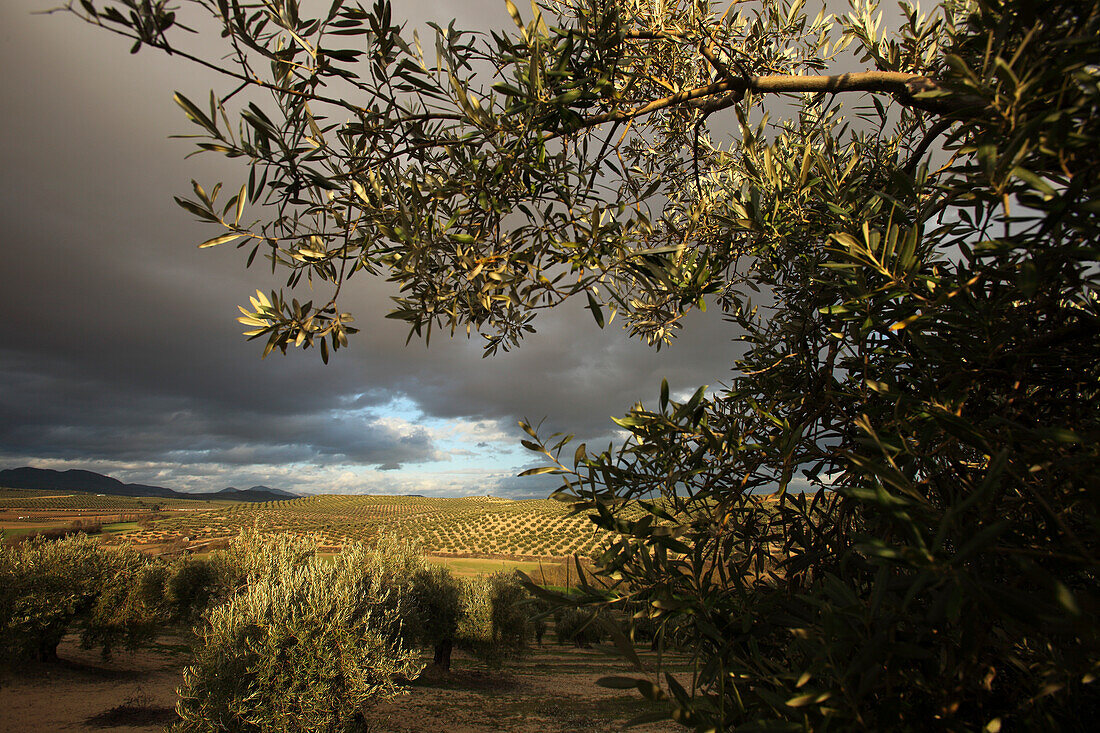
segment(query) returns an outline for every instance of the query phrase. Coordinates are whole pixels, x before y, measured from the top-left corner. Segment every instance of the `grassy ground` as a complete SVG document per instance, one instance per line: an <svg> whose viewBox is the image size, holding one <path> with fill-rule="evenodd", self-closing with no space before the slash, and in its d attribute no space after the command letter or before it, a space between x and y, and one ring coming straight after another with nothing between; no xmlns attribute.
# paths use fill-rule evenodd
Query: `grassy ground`
<svg viewBox="0 0 1100 733"><path fill-rule="evenodd" d="M448 568L457 576L466 577L483 574L489 574L503 570L507 571L516 570L537 575L540 564L536 561L517 561L498 559L463 558L440 556L428 556L427 560L434 564L441 565Z"/></svg>
<svg viewBox="0 0 1100 733"><path fill-rule="evenodd" d="M140 525L136 522L113 522L115 523L103 524L102 529L103 533L122 534L129 532L137 531L141 529Z"/></svg>

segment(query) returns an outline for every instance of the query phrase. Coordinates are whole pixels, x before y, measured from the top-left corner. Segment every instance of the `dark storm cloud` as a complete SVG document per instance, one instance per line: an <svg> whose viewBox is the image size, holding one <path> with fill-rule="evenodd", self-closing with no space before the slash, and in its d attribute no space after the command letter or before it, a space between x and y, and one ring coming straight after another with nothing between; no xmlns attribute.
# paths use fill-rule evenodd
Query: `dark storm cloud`
<svg viewBox="0 0 1100 733"><path fill-rule="evenodd" d="M737 351L728 328L715 315L695 314L680 340L659 353L630 338L613 324L601 331L581 304L575 302L535 320L537 330L518 351L495 357L490 364L478 364L480 353L472 353L461 365L463 380L461 389L455 389L444 370L418 374L418 401L432 414L442 416L466 415L524 417L536 421L547 417L547 427L590 437L603 436L616 429L608 417L622 414L637 400L655 403L662 377L668 379L673 390L693 389L703 383L716 384L727 377Z"/></svg>
<svg viewBox="0 0 1100 733"><path fill-rule="evenodd" d="M310 410L295 414L235 410L201 395L187 396L128 387L124 384L78 376L68 364L0 351L0 371L5 377L5 388L0 394L0 454L37 454L58 458L108 458L121 461L148 460L186 460L232 464L281 464L314 460L372 464L431 461L443 458L424 428L395 424L365 410L314 410L308 401L302 406ZM25 366L33 360L36 368L32 373Z"/></svg>
<svg viewBox="0 0 1100 733"><path fill-rule="evenodd" d="M483 360L478 341L437 339L427 348L415 341L406 349L404 326L385 317L393 290L383 280L361 278L346 305L363 331L325 368L313 351L259 359L260 347L241 338L236 309L255 290L280 286L262 266L245 271L239 251L194 248L213 233L174 205L171 195L187 192L189 177L238 187L244 171L216 158L185 158L191 144L166 137L191 131L170 96L177 88L195 100L224 85L205 72L151 52L131 57L124 42L63 16L31 16L51 3L11 0L0 4L0 62L6 70L0 85L6 103L0 161L4 177L0 202L2 282L0 321L0 465L81 459L88 467L111 466L126 481L178 480L196 489L267 482L243 468L258 465L292 480L297 466L372 466L389 474L463 452L440 447L430 430L387 417L387 404L405 396L430 420L494 422L518 442L518 418L547 419L546 428L574 432L582 439L606 439L613 427L608 416L622 414L637 399L654 402L663 376L677 391L726 379L736 351L729 330L716 315L692 314L680 342L659 354L626 336L614 323L601 331L578 304L539 316L534 333L518 351ZM478 24L510 27L502 1L444 4L402 3L394 9L467 27ZM439 478L440 490L471 491L484 484L499 492L529 493L536 484L504 476ZM498 438L477 449L489 455L501 452ZM325 486L352 487L351 478L335 477Z"/></svg>

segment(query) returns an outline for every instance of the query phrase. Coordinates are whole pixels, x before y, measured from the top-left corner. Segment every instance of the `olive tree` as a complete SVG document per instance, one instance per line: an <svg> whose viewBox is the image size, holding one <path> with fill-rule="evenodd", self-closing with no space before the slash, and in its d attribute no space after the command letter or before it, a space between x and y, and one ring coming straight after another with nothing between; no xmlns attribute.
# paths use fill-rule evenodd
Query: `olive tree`
<svg viewBox="0 0 1100 733"><path fill-rule="evenodd" d="M416 650L404 642L400 617L391 612L400 602L383 582L369 551L358 545L350 545L329 562L318 558L307 541L285 535L241 538L241 554L249 570L247 586L206 610L191 664L186 669L176 708L180 718L175 731L367 731L366 708L372 701L397 694L399 677L414 678L421 668Z"/></svg>
<svg viewBox="0 0 1100 733"><path fill-rule="evenodd" d="M113 550L104 549L96 539L82 533L54 540L36 537L11 546L0 547L0 651L5 662L12 663L28 660L56 661L58 646L66 634L79 632L84 647L98 646L106 658L119 646L134 648L154 637L161 618L157 609L142 596L140 580L148 561L130 547Z"/></svg>
<svg viewBox="0 0 1100 733"><path fill-rule="evenodd" d="M419 641L433 649L433 663L442 670L450 670L451 657L459 625L466 614L462 604L462 584L447 567L426 564L411 577L412 586L411 590L417 621Z"/></svg>
<svg viewBox="0 0 1100 733"><path fill-rule="evenodd" d="M462 599L462 585L448 568L427 563L420 544L410 540L401 540L389 535L380 535L357 559L348 561L374 578L379 590L388 594L387 613L391 618L399 620L399 633L405 644L411 648L432 648L434 665L444 670L450 670L451 656L459 625L467 614Z"/></svg>
<svg viewBox="0 0 1100 733"><path fill-rule="evenodd" d="M319 18L303 15L296 0L191 0L79 0L68 8L89 22L223 74L227 86L201 105L177 94L204 150L243 161L245 183L230 196L200 184L179 205L218 229L202 246L234 244L287 274L286 291L256 294L240 319L265 350L316 347L325 361L355 330L339 299L353 276L384 273L397 287L395 316L425 339L435 329L483 336L488 353L517 346L540 310L579 296L601 327L617 317L631 334L660 348L670 342L690 308L717 307L747 348L726 389L674 400L665 385L655 406L636 406L618 422L632 436L616 449L595 453L532 429L527 442L564 481L559 494L621 537L600 560L604 582L588 590L593 603L645 605L649 619L699 655L692 686L615 677L604 682L671 699L677 720L704 728L1000 729L1075 725L1096 704L1098 387L1097 202L1100 12L1090 1L947 0L927 13L902 2L894 29L885 29L877 0L855 0L839 18L792 0L714 5L704 0L546 0L526 10L504 0L516 27L477 34L438 24L427 42L394 21L390 4L335 1ZM206 58L189 48L183 13L193 11L222 29L226 55ZM308 283L324 297L302 303L293 294Z"/></svg>
<svg viewBox="0 0 1100 733"><path fill-rule="evenodd" d="M515 573L499 571L491 575L481 575L466 579L461 586L461 600L463 613L457 624L456 643L482 661L497 666L505 659L516 656L524 651L533 632L531 598Z"/></svg>

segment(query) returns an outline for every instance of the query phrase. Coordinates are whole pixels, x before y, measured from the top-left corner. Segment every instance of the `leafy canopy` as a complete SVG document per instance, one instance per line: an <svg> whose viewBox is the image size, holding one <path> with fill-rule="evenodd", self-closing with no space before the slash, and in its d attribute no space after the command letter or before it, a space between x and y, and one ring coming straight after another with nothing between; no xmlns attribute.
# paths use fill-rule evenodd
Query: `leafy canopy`
<svg viewBox="0 0 1100 733"><path fill-rule="evenodd" d="M729 240L730 197L751 181L738 149L713 141L706 115L738 104L743 116L759 104L756 94L790 88L791 75L816 73L873 26L870 6L850 18L843 34L830 34L832 17L807 18L801 6L732 7L720 15L697 3L552 2L525 18L508 2L517 29L485 35L435 25L434 48L394 23L390 4L335 2L323 17L304 17L295 0L252 2L202 0L180 3L190 11L205 10L227 39L228 58L207 60L189 54L185 28L166 1L73 2L70 9L92 22L134 39L133 51L148 45L219 70L236 88L202 106L177 93L176 100L199 130L197 148L248 161L248 182L226 201L219 200L220 185L177 200L185 209L225 230L199 246L235 243L288 272L288 287L305 280L334 286L327 303L298 303L280 293L258 294L242 321L270 349L326 343L322 355L345 344L351 316L338 311L339 288L356 273L387 273L402 291L392 316L409 322L414 333L427 335L433 326L484 333L489 351L515 344L531 327L533 312L583 293L600 324L621 312L633 332L659 344L669 338L684 310L710 296L727 297L723 283L749 249ZM877 89L916 105L914 90L935 84L919 74L936 58L938 36L912 19L919 39L891 63L905 70L807 78L799 84L822 90ZM263 218L254 222L245 216L250 204L263 204Z"/></svg>

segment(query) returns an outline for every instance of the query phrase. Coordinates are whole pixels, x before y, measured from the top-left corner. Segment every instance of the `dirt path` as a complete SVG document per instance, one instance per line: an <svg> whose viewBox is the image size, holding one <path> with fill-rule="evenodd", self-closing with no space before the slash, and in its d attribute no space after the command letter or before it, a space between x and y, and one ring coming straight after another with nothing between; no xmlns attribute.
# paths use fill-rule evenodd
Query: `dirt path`
<svg viewBox="0 0 1100 733"><path fill-rule="evenodd" d="M457 655L451 674L436 673L430 669L410 685L408 693L394 700L377 704L370 712L371 733L489 733L558 733L620 731L626 721L642 713L659 710L657 706L643 699L635 691L600 688L594 684L598 678L610 675L631 675L630 671L619 658L600 651L549 645L533 649L527 656L507 663L497 671ZM630 728L641 733L660 733L685 730L670 721Z"/></svg>
<svg viewBox="0 0 1100 733"><path fill-rule="evenodd" d="M601 652L546 644L498 669L488 668L456 652L452 673L446 674L429 669L398 698L376 704L367 714L371 733L569 733L619 731L630 717L658 709L632 691L598 688L594 683L600 676L631 673L618 658ZM0 733L22 733L32 731L116 731L128 733L153 733L174 722L175 694L187 657L180 639L166 636L153 648L135 653L121 653L105 663L96 652L83 650L70 638L59 648L60 664L37 664L0 679ZM668 721L630 729L642 733L661 733L684 730Z"/></svg>
<svg viewBox="0 0 1100 733"><path fill-rule="evenodd" d="M74 638L67 638L58 649L60 661L54 664L32 664L0 678L0 733L28 733L32 731L124 731L130 733L152 733L161 731L174 720L175 689L180 683L185 657L180 640L173 637L163 637L154 647L133 653L119 652L105 662L98 652L81 649Z"/></svg>

